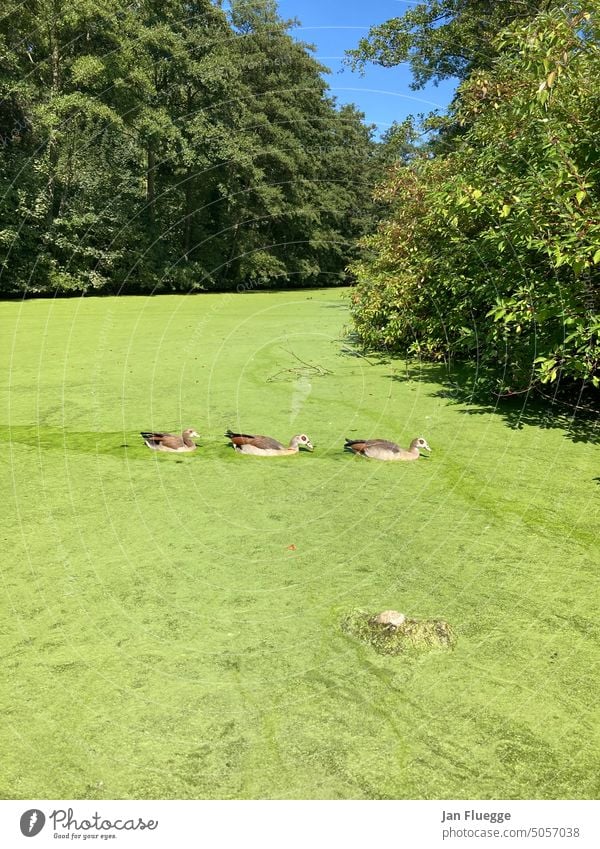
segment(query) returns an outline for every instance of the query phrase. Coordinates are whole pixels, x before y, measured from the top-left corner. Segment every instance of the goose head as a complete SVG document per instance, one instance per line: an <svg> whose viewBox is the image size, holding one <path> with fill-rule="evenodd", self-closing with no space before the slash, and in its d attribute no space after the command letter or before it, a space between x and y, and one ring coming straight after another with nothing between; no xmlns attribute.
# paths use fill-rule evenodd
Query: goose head
<svg viewBox="0 0 600 849"><path fill-rule="evenodd" d="M432 450L425 439L420 437L413 440L410 447L412 451L415 449L421 450L425 450L430 452Z"/></svg>
<svg viewBox="0 0 600 849"><path fill-rule="evenodd" d="M305 449L309 451L313 451L314 447L308 436L304 434L300 434L293 437L290 443L290 448L301 448Z"/></svg>
<svg viewBox="0 0 600 849"><path fill-rule="evenodd" d="M182 435L185 437L192 438L199 438L199 433L197 433L195 429L191 428L189 428L184 431Z"/></svg>

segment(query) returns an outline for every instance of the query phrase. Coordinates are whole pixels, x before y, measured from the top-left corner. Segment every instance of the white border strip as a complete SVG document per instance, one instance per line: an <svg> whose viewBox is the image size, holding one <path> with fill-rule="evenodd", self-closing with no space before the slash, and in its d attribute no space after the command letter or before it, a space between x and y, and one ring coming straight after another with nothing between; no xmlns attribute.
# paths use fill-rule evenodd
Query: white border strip
<svg viewBox="0 0 600 849"><path fill-rule="evenodd" d="M600 803L592 801L161 801L28 801L0 801L0 845L5 849L73 845L129 847L138 846L184 849L207 846L222 849L258 846L262 849L377 849L421 849L462 845L510 848L559 846L563 849L597 849L600 845ZM24 835L21 826L33 834Z"/></svg>

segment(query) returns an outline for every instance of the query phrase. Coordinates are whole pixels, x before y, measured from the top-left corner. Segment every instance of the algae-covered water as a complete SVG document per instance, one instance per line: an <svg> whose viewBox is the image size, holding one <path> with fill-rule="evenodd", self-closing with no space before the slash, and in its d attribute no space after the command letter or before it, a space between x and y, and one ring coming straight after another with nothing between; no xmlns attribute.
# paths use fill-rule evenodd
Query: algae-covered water
<svg viewBox="0 0 600 849"><path fill-rule="evenodd" d="M598 434L591 425L574 438L527 408L511 417L448 397L433 370L358 357L344 335L348 317L342 291L59 300L0 304L0 462L2 563L0 793L6 798L590 798L599 793L598 660ZM456 636L455 649L384 657L340 627L353 610L386 611L449 622ZM222 436L227 427L287 439L307 432L317 450L286 459L236 456ZM396 438L403 446L422 434L433 448L431 458L408 464L377 463L342 453L344 438ZM199 430L199 450L190 456L155 455L143 445L139 430Z"/></svg>

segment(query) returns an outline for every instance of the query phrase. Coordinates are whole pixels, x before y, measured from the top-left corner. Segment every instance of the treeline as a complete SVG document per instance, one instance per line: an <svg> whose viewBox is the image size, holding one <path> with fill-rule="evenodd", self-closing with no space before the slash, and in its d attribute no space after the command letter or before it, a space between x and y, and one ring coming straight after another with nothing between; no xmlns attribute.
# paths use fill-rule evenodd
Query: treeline
<svg viewBox="0 0 600 849"><path fill-rule="evenodd" d="M351 107L338 108L328 93L318 63L307 48L289 36L290 23L279 19L275 0L233 0L227 13L212 0L15 0L4 5L0 27L0 295L181 291L251 287L333 285L346 281L348 257L356 256L356 241L371 226L374 146L362 115Z"/></svg>
<svg viewBox="0 0 600 849"><path fill-rule="evenodd" d="M377 191L388 210L377 232L363 240L365 256L352 266L360 283L353 293L354 322L363 343L431 360L476 363L478 379L500 395L566 389L576 398L583 390L596 396L600 381L600 0L483 4L474 0L434 0L373 30L354 53L354 62L375 61L388 66L407 60L413 64L416 86L451 75L462 80L447 116L428 118L422 127L403 126L404 153Z"/></svg>

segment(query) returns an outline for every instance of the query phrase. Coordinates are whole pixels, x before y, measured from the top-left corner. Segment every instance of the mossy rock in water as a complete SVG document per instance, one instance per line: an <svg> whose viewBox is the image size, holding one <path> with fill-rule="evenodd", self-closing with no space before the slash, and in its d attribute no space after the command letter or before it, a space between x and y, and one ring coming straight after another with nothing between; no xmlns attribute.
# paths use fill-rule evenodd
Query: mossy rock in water
<svg viewBox="0 0 600 849"><path fill-rule="evenodd" d="M351 613L342 620L342 631L369 645L380 654L389 655L396 655L414 651L423 652L437 648L452 649L457 639L449 623L440 619L419 620L407 617L402 624L396 627L376 622L377 615L360 610Z"/></svg>

